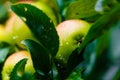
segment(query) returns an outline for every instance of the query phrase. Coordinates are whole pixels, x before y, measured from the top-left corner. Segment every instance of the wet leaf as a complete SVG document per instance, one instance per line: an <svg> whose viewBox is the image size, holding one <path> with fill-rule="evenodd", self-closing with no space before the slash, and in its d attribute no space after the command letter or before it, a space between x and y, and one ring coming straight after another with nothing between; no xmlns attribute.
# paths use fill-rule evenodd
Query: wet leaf
<svg viewBox="0 0 120 80"><path fill-rule="evenodd" d="M25 58L21 60L15 65L15 66L12 71L10 75L10 80L21 80L21 78L24 73L25 65L27 61L27 59Z"/></svg>
<svg viewBox="0 0 120 80"><path fill-rule="evenodd" d="M39 42L43 44L50 52L52 56L55 56L58 50L59 44L59 38L57 34L57 32L53 23L48 16L39 9L29 4L15 4L17 5L12 5L11 8L22 20L26 23L32 32L35 37L37 38Z"/></svg>
<svg viewBox="0 0 120 80"><path fill-rule="evenodd" d="M34 67L37 73L41 74L39 75L45 75L49 73L47 72L49 72L51 68L50 59L49 51L47 51L45 47L43 45L39 44L36 42L32 40L27 39L23 41L23 44L27 46L27 47L30 52L33 62Z"/></svg>
<svg viewBox="0 0 120 80"><path fill-rule="evenodd" d="M4 61L9 53L11 47L6 43L2 42L4 43L0 43L0 63L4 62Z"/></svg>

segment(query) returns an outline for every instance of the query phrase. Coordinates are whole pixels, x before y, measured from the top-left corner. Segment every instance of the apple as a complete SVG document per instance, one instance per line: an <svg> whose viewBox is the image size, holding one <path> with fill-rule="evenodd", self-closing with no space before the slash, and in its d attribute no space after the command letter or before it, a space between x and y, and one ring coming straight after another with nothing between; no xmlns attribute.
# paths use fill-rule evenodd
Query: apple
<svg viewBox="0 0 120 80"><path fill-rule="evenodd" d="M81 20L67 20L65 21L60 23L56 28L59 38L60 42L59 49L56 56L56 59L60 62L64 64L66 64L69 58L69 57L74 50L81 44L82 40L84 40L85 37L90 27L90 24L88 22Z"/></svg>
<svg viewBox="0 0 120 80"><path fill-rule="evenodd" d="M12 41L10 40L10 36L7 36L6 32L5 27L4 25L0 24L0 42L8 42L6 43L12 44Z"/></svg>
<svg viewBox="0 0 120 80"><path fill-rule="evenodd" d="M25 49L26 47L22 44L21 43L22 40L27 39L35 39L32 34L32 33L28 27L16 14L12 13L10 18L9 19L6 24L6 33L8 37L9 35L10 39L8 40L11 40L12 44L16 45L20 48Z"/></svg>
<svg viewBox="0 0 120 80"><path fill-rule="evenodd" d="M56 27L58 23L57 24L57 19L52 8L53 7L51 7L44 2L40 1L35 2L31 3L32 5L38 8L44 12L53 22Z"/></svg>
<svg viewBox="0 0 120 80"><path fill-rule="evenodd" d="M10 55L6 60L3 67L2 72L2 80L9 80L10 79L10 75L16 63L25 58L27 58L28 59L26 64L25 67L25 72L27 73L34 74L35 71L33 65L31 57L28 51L18 51L20 52L16 52Z"/></svg>
<svg viewBox="0 0 120 80"><path fill-rule="evenodd" d="M0 42L5 40L5 29L3 25L0 25Z"/></svg>

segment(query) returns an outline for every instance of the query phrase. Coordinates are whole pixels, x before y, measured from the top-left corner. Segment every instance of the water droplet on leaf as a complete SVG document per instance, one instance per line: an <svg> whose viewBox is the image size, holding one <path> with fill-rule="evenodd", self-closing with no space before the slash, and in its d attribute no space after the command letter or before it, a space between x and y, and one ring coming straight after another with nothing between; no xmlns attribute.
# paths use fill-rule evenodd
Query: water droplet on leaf
<svg viewBox="0 0 120 80"><path fill-rule="evenodd" d="M28 20L24 17L21 17L21 19L25 22Z"/></svg>
<svg viewBox="0 0 120 80"><path fill-rule="evenodd" d="M25 7L25 9L24 7L25 13L28 9Z"/></svg>

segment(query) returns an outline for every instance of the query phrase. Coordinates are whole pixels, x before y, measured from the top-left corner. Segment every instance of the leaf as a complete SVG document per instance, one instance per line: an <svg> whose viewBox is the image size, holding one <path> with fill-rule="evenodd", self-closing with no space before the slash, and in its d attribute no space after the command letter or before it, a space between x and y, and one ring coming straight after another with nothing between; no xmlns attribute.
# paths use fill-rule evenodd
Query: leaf
<svg viewBox="0 0 120 80"><path fill-rule="evenodd" d="M10 46L6 43L2 42L4 43L0 43L0 63L4 62L4 61L6 58L10 50Z"/></svg>
<svg viewBox="0 0 120 80"><path fill-rule="evenodd" d="M88 66L85 72L86 75L85 80L94 80L92 79L101 80L118 80L120 77L119 78L120 74L120 52L119 48L120 44L120 39L119 35L116 35L120 33L120 21L118 21L118 23L113 26L116 26L112 28L103 35L98 38L97 41L98 44L96 45L95 56L96 54L96 59L92 60L92 58L89 60L95 62L89 65ZM96 73L98 74L95 74Z"/></svg>
<svg viewBox="0 0 120 80"><path fill-rule="evenodd" d="M108 0L110 1L106 0L97 0L95 7L95 10L100 13L103 14L105 12L111 11L110 10L110 6L109 5L113 6L111 5L116 1L114 0Z"/></svg>
<svg viewBox="0 0 120 80"><path fill-rule="evenodd" d="M83 62L80 64L76 67L75 67L67 78L66 80L83 80L82 77L82 72L84 71L85 67L85 63Z"/></svg>
<svg viewBox="0 0 120 80"><path fill-rule="evenodd" d="M95 51L97 42L96 38L95 40L91 42L91 43L87 45L84 51L83 56L84 60L87 64L90 63L92 64L95 58L96 58ZM90 61L90 59L92 59L91 63Z"/></svg>
<svg viewBox="0 0 120 80"><path fill-rule="evenodd" d="M3 23L7 20L8 16L8 11L5 5L3 3L5 2L2 0L0 2L0 23Z"/></svg>
<svg viewBox="0 0 120 80"><path fill-rule="evenodd" d="M114 72L113 73L109 74L113 76L109 77L108 76L110 75L104 76L107 78L110 78L114 80L119 80L120 78L120 48L119 50L120 46L120 38L118 34L120 34L120 21L119 21L114 25L115 27L111 29L110 38L110 43L108 44L110 44L108 48L109 50L108 51L110 60L112 64L111 65L111 66L108 71L110 72Z"/></svg>
<svg viewBox="0 0 120 80"><path fill-rule="evenodd" d="M113 63L114 61L115 63L118 62L120 63L120 38L118 34L120 34L120 21L118 21L115 25L115 27L111 29L110 39L109 52L111 57L110 57Z"/></svg>
<svg viewBox="0 0 120 80"><path fill-rule="evenodd" d="M96 3L96 0L77 0L79 1L74 1L70 4L69 5L66 12L65 18L68 19L83 19L91 22L92 20L92 22L99 18L100 14L99 15L97 11L95 11L94 7Z"/></svg>
<svg viewBox="0 0 120 80"><path fill-rule="evenodd" d="M21 60L14 66L14 67L10 75L10 80L21 80L21 78L24 73L25 65L27 61L27 59L25 58Z"/></svg>
<svg viewBox="0 0 120 80"><path fill-rule="evenodd" d="M29 73L24 73L21 80L36 80L34 76Z"/></svg>
<svg viewBox="0 0 120 80"><path fill-rule="evenodd" d="M120 11L119 13L120 9L120 5L116 5L111 11L112 12L107 13L109 14L104 15L100 18L93 24L88 32L88 33L83 41L84 42L80 45L79 52L79 53L83 51L81 50L84 50L85 46L96 38L98 37L108 30L112 27L115 27L111 25L113 25L118 21L120 17L119 18L120 14Z"/></svg>
<svg viewBox="0 0 120 80"><path fill-rule="evenodd" d="M116 0L119 2L120 4L120 0Z"/></svg>
<svg viewBox="0 0 120 80"><path fill-rule="evenodd" d="M51 73L53 77L54 80L58 80L59 78L59 74L56 66L54 62L52 64L52 68Z"/></svg>
<svg viewBox="0 0 120 80"><path fill-rule="evenodd" d="M39 9L29 4L15 4L17 5L12 5L11 8L22 20L26 23L32 32L33 34L39 41L41 43L49 50L53 57L54 56L55 56L58 50L59 44L59 38L57 34L57 32L53 23L48 16Z"/></svg>
<svg viewBox="0 0 120 80"><path fill-rule="evenodd" d="M79 63L83 61L83 56L80 54L78 54L78 47L77 49L73 51L68 60L67 65L67 69L71 72Z"/></svg>
<svg viewBox="0 0 120 80"><path fill-rule="evenodd" d="M27 39L23 41L23 44L26 45L29 50L31 54L32 59L34 67L36 71L37 72L41 75L45 75L49 73L47 72L49 72L51 68L50 59L49 51L48 51L40 44L39 44L36 42L32 40Z"/></svg>
<svg viewBox="0 0 120 80"><path fill-rule="evenodd" d="M100 39L99 40L100 43L98 44L96 44L96 38L100 37L101 35L105 34L105 32L109 31L111 27L115 27L113 25L117 23L119 19L119 17L118 17L120 14L119 15L120 7L119 8L118 6L114 8L109 14L105 15L104 15L93 24L89 32L88 33L88 34L81 45L79 46L81 47L76 50L71 54L69 59L67 65L70 65L67 67L71 69L70 70L74 69L76 66L84 60L86 61L89 66L88 70L86 71L91 71L92 67L93 69L93 65L95 68L101 66L103 65L101 64L101 65L94 66L96 64L97 64L96 61L97 61L98 63L99 65L102 61L104 62L108 62L107 61L106 55L101 54L105 51L104 50L108 47L108 40L105 38L107 38L106 36ZM108 64L104 63L103 63L104 67L100 67L104 69L106 68L103 68ZM100 60L98 59L96 60L96 58L101 56ZM107 44L101 44L105 42ZM98 47L96 49L96 46L100 46ZM97 54L96 52L95 50L97 50ZM94 76L94 73L98 73L96 72L93 73ZM95 69L95 70L96 71L97 69ZM90 80L89 77L88 79ZM78 49L78 53L77 51ZM106 60L104 61L102 60Z"/></svg>

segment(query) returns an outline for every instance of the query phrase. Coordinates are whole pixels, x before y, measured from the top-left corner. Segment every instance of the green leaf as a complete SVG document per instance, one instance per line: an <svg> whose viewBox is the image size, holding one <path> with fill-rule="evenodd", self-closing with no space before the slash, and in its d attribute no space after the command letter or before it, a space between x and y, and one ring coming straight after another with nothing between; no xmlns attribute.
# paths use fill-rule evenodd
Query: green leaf
<svg viewBox="0 0 120 80"><path fill-rule="evenodd" d="M2 42L4 43L0 43L0 63L4 62L4 61L6 58L10 50L10 46L6 43Z"/></svg>
<svg viewBox="0 0 120 80"><path fill-rule="evenodd" d="M114 63L112 64L111 65L111 66L109 70L110 73L112 69L113 71L111 72L115 72L110 74L113 75L109 78L112 78L114 80L119 80L120 78L120 48L119 50L120 46L120 38L118 34L120 34L120 22L119 20L117 24L115 24L115 27L111 29L110 37L110 41L109 45L110 43L109 47L109 51L108 49L109 56L111 63Z"/></svg>
<svg viewBox="0 0 120 80"><path fill-rule="evenodd" d="M115 27L111 25L113 25L120 19L119 15L120 17L120 5L116 5L111 11L112 12L107 13L109 14L104 15L97 20L91 27L87 35L83 41L84 42L80 45L79 52L79 53L83 51L81 50L85 50L84 49L88 43L89 43L94 40L94 39L98 37L104 33L112 27Z"/></svg>
<svg viewBox="0 0 120 80"><path fill-rule="evenodd" d="M119 38L120 30L120 22L119 20L117 24L115 24L115 28L112 28L111 30L110 39L109 52L111 57L110 57L112 61L113 62L120 62L120 48L119 50L120 46L120 36Z"/></svg>
<svg viewBox="0 0 120 80"><path fill-rule="evenodd" d="M25 65L27 61L27 59L25 58L21 60L14 66L14 67L10 75L10 80L21 80L21 78L24 73Z"/></svg>
<svg viewBox="0 0 120 80"><path fill-rule="evenodd" d="M95 11L95 9L94 9L96 2L96 0L77 0L79 1L75 1L70 4L67 9L65 17L67 18L65 19L83 19L89 21L95 21L97 19L99 19L97 18L101 15L97 13L99 12Z"/></svg>
<svg viewBox="0 0 120 80"><path fill-rule="evenodd" d="M120 0L116 0L119 2L120 4Z"/></svg>
<svg viewBox="0 0 120 80"><path fill-rule="evenodd" d="M59 78L59 74L56 66L54 62L52 64L52 68L51 73L53 77L54 80L58 80Z"/></svg>
<svg viewBox="0 0 120 80"><path fill-rule="evenodd" d="M32 40L27 39L23 41L23 44L26 45L29 50L31 54L32 59L34 67L37 73L41 74L39 75L45 75L49 73L47 72L49 72L51 68L50 59L49 51L48 51L40 44L39 44L36 42Z"/></svg>
<svg viewBox="0 0 120 80"><path fill-rule="evenodd" d="M3 23L7 20L8 16L8 10L4 4L0 4L0 23Z"/></svg>
<svg viewBox="0 0 120 80"><path fill-rule="evenodd" d="M116 4L116 0L108 0L110 1L106 0L97 0L95 7L95 10L100 13L103 14L105 12L111 11L110 10L110 6L111 8L115 2Z"/></svg>
<svg viewBox="0 0 120 80"><path fill-rule="evenodd" d="M70 65L67 67L71 69L70 70L74 69L76 66L84 60L89 64L89 67L87 71L90 71L93 67L96 61L96 57L99 56L101 56L101 59L102 57L101 55L102 53L108 46L108 40L106 40L107 37L106 36L100 39L99 40L100 43L96 44L96 38L97 38L102 35L106 32L109 31L110 28L115 26L112 26L117 23L119 19L118 15L119 16L120 15L119 10L120 12L120 7L116 6L109 14L105 15L104 15L94 23L88 33L88 34L81 45L80 44L80 48L79 48L72 53L68 61L67 65ZM100 59L101 60L100 62L104 62L108 60L104 59L106 60L104 61ZM107 44L101 44L105 42ZM100 46L96 48L96 45ZM97 54L96 52L95 50L97 50ZM105 57L104 58L106 58L106 56L104 55ZM101 66L100 64L98 67ZM102 64L105 65L105 63ZM78 49L78 53L77 51ZM103 42L100 42L101 41ZM99 58L98 60L99 61Z"/></svg>
<svg viewBox="0 0 120 80"><path fill-rule="evenodd" d="M85 80L94 80L92 79L101 80L118 80L120 77L119 78L120 74L120 53L119 55L120 51L119 49L120 43L120 38L118 34L120 34L120 21L118 21L118 23L113 26L116 26L112 28L104 34L97 39L97 43L95 52L93 53L97 56L94 56L94 58L97 58L93 60L93 56L90 60L90 62L92 61L93 63L89 63L89 64L85 72L86 75ZM96 73L98 74L95 74Z"/></svg>
<svg viewBox="0 0 120 80"><path fill-rule="evenodd" d="M36 80L34 76L29 73L24 73L21 80Z"/></svg>
<svg viewBox="0 0 120 80"><path fill-rule="evenodd" d="M78 47L77 49L73 51L69 58L68 62L67 63L67 69L71 72L79 63L83 61L83 56L80 54L78 54Z"/></svg>
<svg viewBox="0 0 120 80"><path fill-rule="evenodd" d="M26 23L32 32L33 34L39 41L41 43L49 50L53 57L54 56L55 56L58 50L59 44L59 38L57 34L57 32L53 23L48 16L39 9L29 4L19 4L15 5L12 5L11 8L22 20Z"/></svg>
<svg viewBox="0 0 120 80"><path fill-rule="evenodd" d="M85 63L84 62L80 64L75 68L74 68L70 74L67 78L66 80L83 80L82 77L82 72L84 71L85 67Z"/></svg>
<svg viewBox="0 0 120 80"><path fill-rule="evenodd" d="M70 55L67 65L68 72L70 75L73 70L74 72L74 69L77 65L82 64L84 65L81 66L85 66L81 68L86 68L86 65L87 64L90 63L90 58L94 59L93 56L94 56L94 52L96 45L96 41L94 41L90 44L86 46L88 47L85 48L85 51L81 54L78 53L78 49L77 49L71 53L73 54L71 55ZM83 63L84 61L84 64ZM85 63L86 63L86 64L85 64Z"/></svg>

